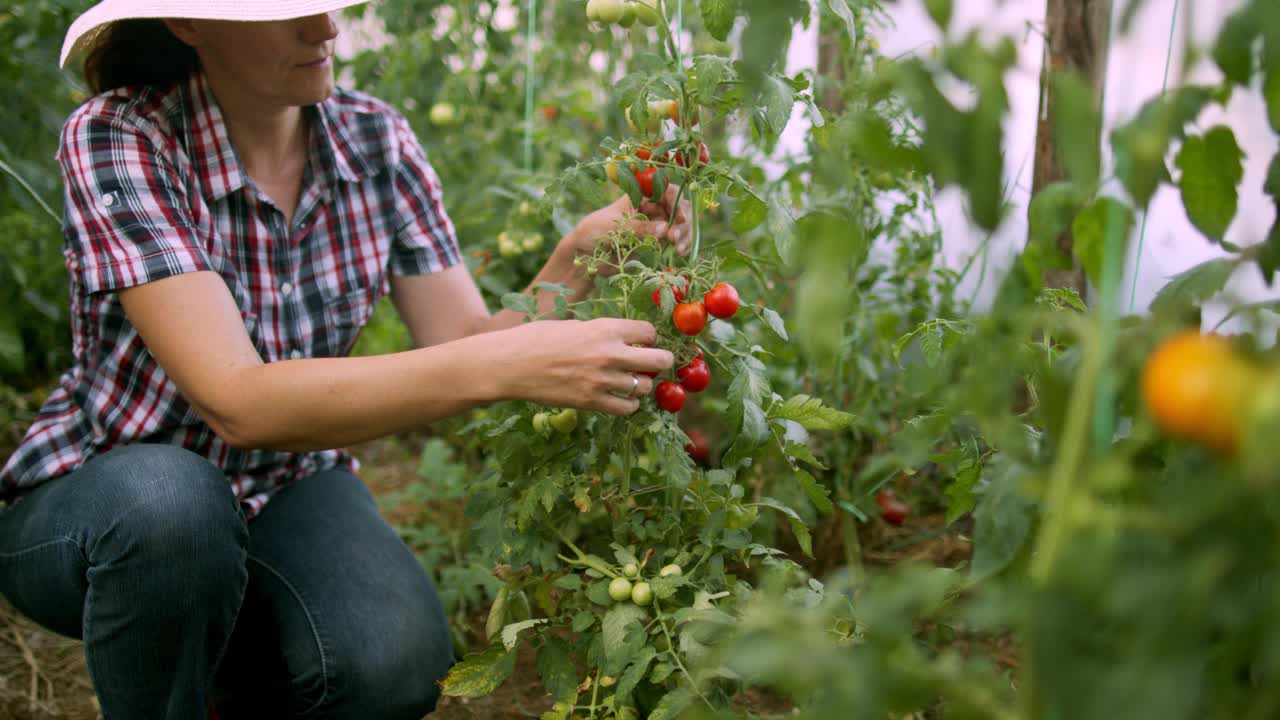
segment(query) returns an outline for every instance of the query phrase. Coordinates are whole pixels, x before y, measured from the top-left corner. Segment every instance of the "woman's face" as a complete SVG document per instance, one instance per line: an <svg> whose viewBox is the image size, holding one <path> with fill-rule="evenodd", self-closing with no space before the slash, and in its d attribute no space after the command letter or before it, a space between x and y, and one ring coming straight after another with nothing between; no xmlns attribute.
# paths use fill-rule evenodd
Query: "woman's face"
<svg viewBox="0 0 1280 720"><path fill-rule="evenodd" d="M303 106L315 104L327 98L334 90L333 52L338 30L331 12L292 20L251 22L212 20L171 20L166 23L178 37L196 50L206 73L217 86L238 88L255 100L277 106Z"/></svg>

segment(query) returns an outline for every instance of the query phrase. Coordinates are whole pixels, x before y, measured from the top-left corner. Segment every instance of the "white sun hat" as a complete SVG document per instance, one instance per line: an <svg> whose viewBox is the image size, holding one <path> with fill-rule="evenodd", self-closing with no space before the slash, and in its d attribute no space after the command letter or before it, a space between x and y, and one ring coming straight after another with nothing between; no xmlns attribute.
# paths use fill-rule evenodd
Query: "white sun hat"
<svg viewBox="0 0 1280 720"><path fill-rule="evenodd" d="M69 60L90 46L99 35L113 23L120 20L172 18L244 21L260 21L283 20L312 16L363 3L369 0L103 0L74 20L67 33L61 51L60 66L65 66Z"/></svg>

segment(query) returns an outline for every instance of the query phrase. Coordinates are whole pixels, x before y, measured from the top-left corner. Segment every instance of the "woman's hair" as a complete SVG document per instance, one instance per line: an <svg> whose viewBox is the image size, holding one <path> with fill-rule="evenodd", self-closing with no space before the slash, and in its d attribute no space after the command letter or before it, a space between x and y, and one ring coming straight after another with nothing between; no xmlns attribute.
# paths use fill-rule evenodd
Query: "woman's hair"
<svg viewBox="0 0 1280 720"><path fill-rule="evenodd" d="M84 78L93 95L129 85L148 85L166 87L185 80L200 65L195 50L181 41L159 19L133 19L114 22L99 36L88 53L84 65Z"/></svg>

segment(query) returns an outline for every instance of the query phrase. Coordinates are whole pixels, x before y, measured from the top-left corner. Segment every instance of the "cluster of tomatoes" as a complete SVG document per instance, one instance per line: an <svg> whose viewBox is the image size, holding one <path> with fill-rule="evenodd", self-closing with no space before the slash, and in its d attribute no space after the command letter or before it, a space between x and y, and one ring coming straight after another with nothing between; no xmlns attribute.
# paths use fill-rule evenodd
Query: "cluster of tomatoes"
<svg viewBox="0 0 1280 720"><path fill-rule="evenodd" d="M672 322L680 333L692 337L701 333L708 323L708 315L723 319L734 317L741 305L738 291L730 283L719 282L699 300L685 302L688 282L686 281L668 285L677 304L672 312ZM660 409L674 413L682 410L689 392L698 393L710 386L710 370L700 351L696 351L694 357L685 365L676 370L676 381L660 381L655 387L655 400ZM661 307L661 287L653 292L652 298L655 304Z"/></svg>
<svg viewBox="0 0 1280 720"><path fill-rule="evenodd" d="M656 26L662 19L657 7L658 0L633 0L627 3L622 0L588 0L586 7L587 19L606 25L616 24L627 29L638 21L643 25L651 27Z"/></svg>
<svg viewBox="0 0 1280 720"><path fill-rule="evenodd" d="M636 563L630 562L623 565L623 576L613 578L608 587L608 594L615 602L624 602L628 600L639 606L646 606L651 604L653 600L653 592L649 583L640 578L640 566ZM682 575L682 568L675 564L670 564L659 570L659 577L676 577Z"/></svg>

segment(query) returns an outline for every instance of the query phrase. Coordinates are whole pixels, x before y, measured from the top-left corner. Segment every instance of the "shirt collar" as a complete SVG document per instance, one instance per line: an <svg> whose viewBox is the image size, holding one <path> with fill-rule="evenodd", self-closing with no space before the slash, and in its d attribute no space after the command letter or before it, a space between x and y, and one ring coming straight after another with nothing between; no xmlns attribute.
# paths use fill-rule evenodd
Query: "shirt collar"
<svg viewBox="0 0 1280 720"><path fill-rule="evenodd" d="M215 202L247 185L248 177L229 136L224 117L203 71L195 71L188 81L186 94L188 105L186 113L189 125L191 160L199 178L207 201ZM341 181L356 182L374 174L373 164L358 151L359 146L353 141L332 96L316 105L307 107L305 111L312 122L311 151L326 190Z"/></svg>

